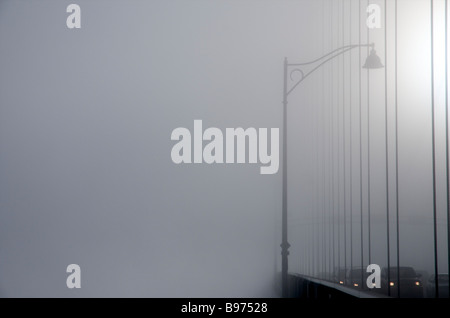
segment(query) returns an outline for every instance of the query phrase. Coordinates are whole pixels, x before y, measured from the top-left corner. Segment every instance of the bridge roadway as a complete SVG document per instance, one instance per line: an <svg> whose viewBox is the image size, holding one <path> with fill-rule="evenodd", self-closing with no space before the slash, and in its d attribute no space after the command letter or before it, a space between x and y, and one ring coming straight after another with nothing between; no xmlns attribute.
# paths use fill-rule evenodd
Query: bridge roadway
<svg viewBox="0 0 450 318"><path fill-rule="evenodd" d="M387 296L376 292L358 290L332 282L294 273L288 273L289 297L313 299L325 299L360 298L387 298Z"/></svg>

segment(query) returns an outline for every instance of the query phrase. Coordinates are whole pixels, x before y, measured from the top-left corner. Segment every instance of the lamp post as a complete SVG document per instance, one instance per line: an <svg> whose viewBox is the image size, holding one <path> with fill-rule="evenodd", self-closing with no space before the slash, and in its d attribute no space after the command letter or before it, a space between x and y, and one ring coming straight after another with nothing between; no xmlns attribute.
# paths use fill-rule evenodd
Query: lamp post
<svg viewBox="0 0 450 318"><path fill-rule="evenodd" d="M287 112L288 96L299 84L316 70L329 61L355 48L368 47L373 48L362 67L366 69L375 69L384 67L374 49L374 43L368 44L349 45L341 47L330 52L319 58L309 62L304 63L290 64L285 57L284 64L283 106L283 146L282 179L282 241L281 245L282 265L281 273L282 283L282 297L288 297L288 258L290 245L288 241L287 200ZM300 74L300 78L293 84L291 88L288 87L288 74L292 80L292 75L296 72ZM302 68L311 65L317 65L305 73Z"/></svg>

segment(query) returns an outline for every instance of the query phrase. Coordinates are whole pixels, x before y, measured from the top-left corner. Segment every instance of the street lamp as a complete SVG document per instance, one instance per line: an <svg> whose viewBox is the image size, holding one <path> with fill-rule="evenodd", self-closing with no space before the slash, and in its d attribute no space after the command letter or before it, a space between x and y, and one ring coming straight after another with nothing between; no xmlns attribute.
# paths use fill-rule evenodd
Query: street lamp
<svg viewBox="0 0 450 318"><path fill-rule="evenodd" d="M299 84L316 70L329 61L355 48L368 47L372 48L370 54L366 59L365 63L362 67L366 69L376 69L384 67L374 49L374 43L369 44L347 45L334 50L315 60L305 63L289 64L286 57L284 61L284 78L283 101L283 162L282 177L283 181L282 188L282 244L281 242L282 267L281 273L282 279L282 297L288 297L288 258L290 245L288 242L287 215L287 112L288 96ZM292 76L295 72L299 73L300 77L291 88L288 88L288 72L292 81ZM306 73L301 68L312 64L318 64Z"/></svg>

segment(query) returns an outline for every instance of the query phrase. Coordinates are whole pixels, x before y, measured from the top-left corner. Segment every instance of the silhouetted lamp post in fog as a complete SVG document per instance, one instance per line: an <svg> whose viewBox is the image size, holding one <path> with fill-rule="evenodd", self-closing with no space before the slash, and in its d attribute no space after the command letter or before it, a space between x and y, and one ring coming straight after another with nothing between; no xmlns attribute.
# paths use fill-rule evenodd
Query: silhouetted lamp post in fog
<svg viewBox="0 0 450 318"><path fill-rule="evenodd" d="M282 171L283 175L282 196L282 241L281 245L282 265L281 275L282 277L282 297L288 297L288 258L290 245L288 242L287 217L287 112L288 96L300 83L316 70L326 63L334 58L343 54L355 48L368 47L372 48L370 54L366 59L365 63L362 67L366 69L375 69L384 67L374 49L374 43L369 44L349 45L336 49L325 55L315 60L305 63L293 64L289 64L286 57L284 61L284 79L283 102L283 167ZM300 74L300 79L297 80L291 88L288 88L288 72L292 82L292 75L297 72ZM317 62L318 64L306 73L300 68L310 65L316 64Z"/></svg>

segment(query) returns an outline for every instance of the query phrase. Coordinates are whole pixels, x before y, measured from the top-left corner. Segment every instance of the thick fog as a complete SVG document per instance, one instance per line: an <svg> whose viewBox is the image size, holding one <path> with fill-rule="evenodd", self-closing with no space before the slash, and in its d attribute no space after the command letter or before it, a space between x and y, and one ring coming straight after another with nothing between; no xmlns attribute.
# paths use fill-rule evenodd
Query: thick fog
<svg viewBox="0 0 450 318"><path fill-rule="evenodd" d="M315 21L312 28L318 32L319 41L314 42L317 57L346 44L372 43L385 68L370 70L362 68L368 54L367 49L356 49L332 60L305 82L292 99L306 106L306 110L295 106L290 109L290 136L296 136L297 143L288 144L291 150L288 157L290 164L289 177L290 241L301 244L301 248L291 248L290 269L294 272L335 280L337 268L365 268L371 263L386 267L395 267L400 266L413 267L422 277L424 284L435 271L435 255L438 263L438 273L448 273L448 248L445 137L445 56L444 1L434 1L434 100L432 99L431 64L431 1L385 1L370 1L324 1L323 19ZM366 28L367 4L377 4L381 9L381 27L373 29ZM434 101L435 151L436 256L434 242L432 107Z"/></svg>
<svg viewBox="0 0 450 318"><path fill-rule="evenodd" d="M285 55L300 57L312 38L305 26L315 18L311 16L312 1L80 1L82 25L80 30L71 30L66 27L68 1L1 1L0 6L0 188L0 288L3 296L168 296L183 297L214 296L221 297L272 296L276 248L274 219L281 210L281 174L261 175L255 164L177 165L171 161L171 131L179 126L193 130L194 119L202 119L205 127L234 128L238 127L279 128L281 124L282 63ZM66 288L66 266L71 263L80 264L82 287L78 291Z"/></svg>
<svg viewBox="0 0 450 318"><path fill-rule="evenodd" d="M400 264L433 274L434 269L431 92L430 2L425 0L398 0L398 17L394 15L395 0L382 1L330 0L267 0L75 1L81 8L81 29L66 28L67 6L74 1L22 1L0 0L0 297L276 297L280 262L282 177L281 168L283 77L284 57L291 63L309 62L343 45L373 43L384 68L369 71L361 68L369 52L366 47L352 50L329 61L302 82L288 97L288 160L289 272L330 278L334 268L366 266L371 263L387 266L387 225L390 233L390 266L397 266L397 241ZM202 120L203 128L280 128L280 168L276 174L260 174L260 164L175 164L171 157L173 129L184 127L194 133L194 120ZM443 1L436 1L435 87L436 129L436 182L439 272L447 272L447 239L443 46ZM75 263L81 266L81 289L66 288L66 266ZM381 6L381 27L368 30L366 8L370 2ZM294 72L287 82L291 88L300 73ZM400 225L397 238L397 201ZM388 13L386 38L384 12Z"/></svg>

